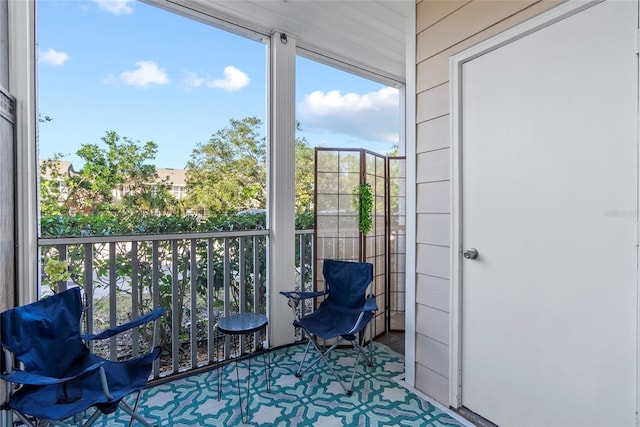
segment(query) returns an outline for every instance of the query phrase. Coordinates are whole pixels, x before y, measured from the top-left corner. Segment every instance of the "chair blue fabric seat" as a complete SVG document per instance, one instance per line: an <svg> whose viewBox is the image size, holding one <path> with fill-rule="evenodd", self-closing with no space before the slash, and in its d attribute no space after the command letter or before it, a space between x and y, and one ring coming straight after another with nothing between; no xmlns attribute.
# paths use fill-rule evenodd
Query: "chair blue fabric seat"
<svg viewBox="0 0 640 427"><path fill-rule="evenodd" d="M19 385L4 404L4 409L12 409L25 424L32 425L29 418L60 421L80 413L93 406L97 409L85 425L90 425L102 414L112 413L119 407L146 426L152 426L122 399L132 393L141 391L148 381L153 363L160 353L160 348L156 347L151 351L122 362L108 360L90 352L80 333L80 321L83 309L80 289L76 287L31 304L11 309L0 314L0 342L4 350L10 353L6 357L12 357L23 365L22 369L11 368L10 372L3 372L0 378ZM107 338L136 326L159 319L165 311L159 308L131 322L107 330L100 334L85 337L89 339Z"/></svg>
<svg viewBox="0 0 640 427"><path fill-rule="evenodd" d="M348 340L352 340L356 334L366 327L373 316L373 312L369 311L363 312L362 307L354 309L344 307L335 303L330 298L323 303L322 310L317 310L313 312L301 319L293 322L294 326L303 328L312 331L315 336L325 339L330 339L338 336L342 336ZM358 325L358 328L354 330L354 325L358 324L358 319L362 314L362 318Z"/></svg>
<svg viewBox="0 0 640 427"><path fill-rule="evenodd" d="M373 366L372 354L366 355L358 339L358 335L370 324L376 310L378 309L375 296L372 292L367 295L367 289L373 280L373 265L368 263L333 260L323 260L323 274L325 281L325 290L317 292L280 292L289 299L289 304L293 309L295 318L293 325L301 329L308 340L307 347L297 372L295 376L301 376L320 361L324 362L347 394L351 394L355 376L361 356L368 366ZM347 385L330 362L328 355L345 341L351 344L356 353L355 363L352 368L350 383ZM300 315L300 303L307 299L314 299L324 297L314 312L307 315ZM321 356L304 367L310 348L314 348ZM327 340L336 339L328 348L319 345L318 339Z"/></svg>
<svg viewBox="0 0 640 427"><path fill-rule="evenodd" d="M38 418L46 419L63 420L92 406L96 406L103 414L109 414L117 410L121 399L134 391L142 390L147 383L153 362L158 356L160 349L158 348L151 352L146 354L141 357L124 362L112 362L90 353L76 362L70 372L65 373L63 377L74 377L79 369L85 368L85 364L100 363L105 371L112 400L106 399L102 389L101 380L98 374L89 373L81 377L62 384L67 384L65 393L61 384L41 385L29 385L22 388L13 394L9 403L9 407Z"/></svg>

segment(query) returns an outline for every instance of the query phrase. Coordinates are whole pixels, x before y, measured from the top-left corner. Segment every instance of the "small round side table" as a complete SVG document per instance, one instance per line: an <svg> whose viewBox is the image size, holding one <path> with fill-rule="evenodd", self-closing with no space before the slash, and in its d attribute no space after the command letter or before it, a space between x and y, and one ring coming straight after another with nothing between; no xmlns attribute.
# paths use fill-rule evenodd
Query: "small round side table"
<svg viewBox="0 0 640 427"><path fill-rule="evenodd" d="M215 328L221 333L227 335L236 337L238 349L241 344L240 336L251 334L267 328L268 320L266 316L262 314L252 313L241 313L227 316L220 319L217 323ZM240 379L238 365L238 359L242 354L242 349L239 349L239 356L235 356L235 363L238 395L242 420L244 422L248 422L249 414L249 408L251 368L251 360L253 356L248 357L248 369L246 399L246 420L244 415L240 383ZM267 392L270 392L270 366L271 358L268 349L263 349L263 361L265 364L265 379ZM222 380L219 365L217 370L218 388L218 400L221 400ZM214 347L217 349L217 342ZM217 333L213 335L217 337Z"/></svg>

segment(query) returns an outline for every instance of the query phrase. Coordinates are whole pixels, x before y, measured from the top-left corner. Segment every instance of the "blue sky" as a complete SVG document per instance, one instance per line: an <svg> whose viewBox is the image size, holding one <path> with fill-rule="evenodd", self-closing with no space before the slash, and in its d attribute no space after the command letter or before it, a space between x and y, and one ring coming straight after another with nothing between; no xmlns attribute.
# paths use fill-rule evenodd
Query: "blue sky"
<svg viewBox="0 0 640 427"><path fill-rule="evenodd" d="M133 0L39 0L37 4L38 22L38 98L40 115L52 117L52 121L39 125L39 158L47 158L56 152L63 153L77 168L82 165L73 154L84 143L98 143L107 130L137 141L155 141L159 147L155 162L158 167L184 168L195 145L206 142L213 133L229 124L229 120L255 115L265 121L266 47L261 44ZM303 127L302 135L314 146L365 148L384 154L398 141L399 103L397 90L299 57L297 61L296 114Z"/></svg>

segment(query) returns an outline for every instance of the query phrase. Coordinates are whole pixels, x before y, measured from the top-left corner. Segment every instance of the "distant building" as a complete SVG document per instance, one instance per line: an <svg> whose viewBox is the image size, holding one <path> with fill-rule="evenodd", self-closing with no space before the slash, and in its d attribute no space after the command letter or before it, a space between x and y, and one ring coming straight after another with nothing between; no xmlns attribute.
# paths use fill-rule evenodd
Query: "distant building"
<svg viewBox="0 0 640 427"><path fill-rule="evenodd" d="M186 197L186 169L162 168L157 168L158 181L162 181L167 180L170 186L170 190L174 197L179 200Z"/></svg>
<svg viewBox="0 0 640 427"><path fill-rule="evenodd" d="M186 197L186 170L182 169L168 168L156 168L158 177L156 183L166 181L170 188L172 195L179 200ZM70 176L76 173L71 162L63 160L54 161L58 164L58 171L57 176L62 177ZM42 168L47 160L40 160L40 175L41 179L52 180L54 174L50 167ZM121 198L123 194L122 188L114 190L114 199L117 200ZM61 194L66 194L66 188L64 183L61 179L57 178L58 180Z"/></svg>
<svg viewBox="0 0 640 427"><path fill-rule="evenodd" d="M69 161L60 160L54 162L58 164L58 171L60 175L65 176L71 176L74 172L72 163ZM51 168L44 168L44 174L42 170L46 160L40 160L41 173L41 177L48 180L52 180L52 172Z"/></svg>
<svg viewBox="0 0 640 427"><path fill-rule="evenodd" d="M69 161L60 160L53 162L57 164L57 171L55 174L51 167L46 166L46 160L41 160L39 164L40 164L40 178L44 180L49 181L57 180L59 192L63 196L67 194L67 188L62 178L70 176L75 174L72 163Z"/></svg>

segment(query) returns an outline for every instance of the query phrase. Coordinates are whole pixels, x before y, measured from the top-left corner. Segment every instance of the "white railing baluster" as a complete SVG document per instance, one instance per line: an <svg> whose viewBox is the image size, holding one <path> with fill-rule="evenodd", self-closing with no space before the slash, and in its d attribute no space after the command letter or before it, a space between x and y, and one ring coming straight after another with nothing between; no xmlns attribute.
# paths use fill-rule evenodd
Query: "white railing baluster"
<svg viewBox="0 0 640 427"><path fill-rule="evenodd" d="M215 337L215 326L216 320L214 317L215 297L215 285L214 281L215 277L215 273L213 261L214 251L214 238L207 238L207 309L208 318L207 322L208 352L208 363L211 364L215 362L217 349L215 347L216 340Z"/></svg>
<svg viewBox="0 0 640 427"><path fill-rule="evenodd" d="M117 284L116 257L117 259L116 246L116 242L110 242L108 254L109 254L109 311L109 327L113 327L117 325L117 294L116 292ZM117 342L117 337L115 336L109 338L109 346L110 360L116 361L118 357Z"/></svg>
<svg viewBox="0 0 640 427"><path fill-rule="evenodd" d="M259 237L254 235L252 239L253 253L252 257L253 265L253 301L254 313L262 313L263 311L261 290L261 281L260 266Z"/></svg>
<svg viewBox="0 0 640 427"><path fill-rule="evenodd" d="M180 332L180 316L179 314L182 310L179 295L180 297L178 270L179 265L178 256L178 240L171 240L171 269L172 273L171 294L172 308L171 312L172 332L172 370L175 375L179 372L179 364L180 360L179 349L180 344L179 340Z"/></svg>
<svg viewBox="0 0 640 427"><path fill-rule="evenodd" d="M153 309L160 307L159 285L160 265L159 245L159 241L155 240L152 243L152 268L151 266L152 274L152 291ZM153 378L160 378L160 361L157 359L154 364L153 371ZM157 338L159 337L154 337L155 342L160 342ZM160 331L156 332L160 334Z"/></svg>
<svg viewBox="0 0 640 427"><path fill-rule="evenodd" d="M298 233L298 244L300 256L299 257L300 269L299 278L300 282L297 284L301 292L305 292L305 275L306 271L305 260L306 249L305 248L306 240L304 235ZM306 313L305 307L306 305L304 300L302 305L301 303L300 310L301 310L300 315L302 318Z"/></svg>
<svg viewBox="0 0 640 427"><path fill-rule="evenodd" d="M198 352L197 321L197 280L198 272L196 255L197 257L197 243L196 239L191 239L190 244L190 310L191 328L190 333L191 341L190 345L191 357L191 368L194 369L198 366L197 359Z"/></svg>
<svg viewBox="0 0 640 427"><path fill-rule="evenodd" d="M230 284L231 280L230 273L230 241L229 237L224 237L224 247L223 270L223 296L224 312L224 316L228 316L230 312ZM229 356L230 351L229 347L230 339L229 335L224 334L224 359L226 360Z"/></svg>
<svg viewBox="0 0 640 427"><path fill-rule="evenodd" d="M238 284L239 302L238 313L244 313L247 311L246 286L246 253L245 237L238 237L238 255L239 259L238 266L238 274L239 280ZM246 337L243 335L240 336L240 342L239 355L243 354L246 347Z"/></svg>
<svg viewBox="0 0 640 427"><path fill-rule="evenodd" d="M131 292L132 296L131 301L132 308L131 319L134 319L140 316L139 299L139 279L138 275L139 269L138 242L131 242ZM132 356L134 357L139 354L139 328L134 328L132 331Z"/></svg>
<svg viewBox="0 0 640 427"><path fill-rule="evenodd" d="M253 278L253 313L262 313L261 294L261 280L259 268L260 267L259 244L259 240L258 236L253 236L252 241L252 254L253 268L252 272ZM257 349L260 333L254 333L253 346L253 350Z"/></svg>
<svg viewBox="0 0 640 427"><path fill-rule="evenodd" d="M238 252L239 260L238 265L239 281L238 285L239 297L239 302L238 313L244 313L247 311L246 288L246 251L245 238L241 236L238 240Z"/></svg>
<svg viewBox="0 0 640 427"><path fill-rule="evenodd" d="M93 292L93 245L90 243L84 243L84 257L83 264L84 268L83 281L83 289L87 304L85 311L85 328L87 334L94 334L94 321ZM94 341L89 341L89 347L91 351L94 351Z"/></svg>

